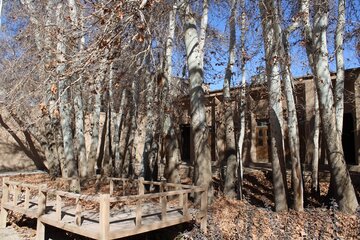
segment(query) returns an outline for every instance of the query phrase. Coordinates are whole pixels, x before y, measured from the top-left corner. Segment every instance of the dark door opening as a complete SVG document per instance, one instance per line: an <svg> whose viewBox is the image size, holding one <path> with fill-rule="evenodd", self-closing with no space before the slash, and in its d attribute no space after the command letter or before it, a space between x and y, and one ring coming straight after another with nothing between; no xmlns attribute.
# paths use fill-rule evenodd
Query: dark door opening
<svg viewBox="0 0 360 240"><path fill-rule="evenodd" d="M182 125L180 126L181 132L181 157L183 162L191 163L190 162L190 152L191 154L190 147L191 145L190 140L191 128L190 124L185 124L187 125Z"/></svg>
<svg viewBox="0 0 360 240"><path fill-rule="evenodd" d="M344 113L343 121L343 125L342 142L345 160L347 164L356 164L355 153L354 124L354 122L353 117L351 113Z"/></svg>

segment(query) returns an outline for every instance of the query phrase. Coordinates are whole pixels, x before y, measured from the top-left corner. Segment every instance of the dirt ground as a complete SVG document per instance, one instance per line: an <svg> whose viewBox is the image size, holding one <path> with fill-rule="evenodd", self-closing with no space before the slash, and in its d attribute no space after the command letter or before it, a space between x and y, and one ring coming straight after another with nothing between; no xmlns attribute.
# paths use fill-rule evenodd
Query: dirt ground
<svg viewBox="0 0 360 240"><path fill-rule="evenodd" d="M321 190L320 196L313 196L307 190L305 193L305 211L300 213L292 210L285 213L275 213L274 209L271 179L271 172L255 170L245 173L244 190L244 200L240 201L227 199L223 197L220 191L217 191L215 200L210 207L208 213L208 234L203 234L195 223L187 226L161 230L151 234L138 236L131 239L360 239L360 209L356 214L350 215L343 214L338 211L337 204L332 199L328 199L326 195L328 186L327 182L320 182ZM11 227L16 231L20 239L35 239L35 233L36 223L18 215L10 214ZM62 180L51 181L49 177L45 174L36 174L34 175L20 175L11 177L12 180L20 181L37 184L42 183L47 183L49 187L67 189L66 183ZM89 183L85 191L87 193L102 191L108 191L108 186L104 185L97 188L95 183ZM62 239L84 239L79 237L62 233ZM306 190L310 189L309 188L310 181L305 178ZM358 195L360 194L360 188L357 184L355 187ZM221 187L219 182L214 181L217 188Z"/></svg>

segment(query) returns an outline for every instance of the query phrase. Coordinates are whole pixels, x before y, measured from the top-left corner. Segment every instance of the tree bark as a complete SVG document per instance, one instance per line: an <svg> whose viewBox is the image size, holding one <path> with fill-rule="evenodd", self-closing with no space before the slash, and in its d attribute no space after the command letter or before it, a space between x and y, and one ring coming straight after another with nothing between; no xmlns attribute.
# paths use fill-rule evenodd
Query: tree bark
<svg viewBox="0 0 360 240"><path fill-rule="evenodd" d="M74 86L74 99L75 127L75 136L77 149L78 169L80 177L83 178L87 176L86 149L85 137L84 133L85 129L84 122L84 107L82 93L83 77L81 72ZM68 0L69 9L70 13L70 17L73 31L79 30L83 30L83 22L80 20L79 22L79 8L75 0ZM82 56L84 51L85 43L85 36L80 36L76 41L74 49L73 49L75 57L75 62L79 64L83 62L80 56Z"/></svg>
<svg viewBox="0 0 360 240"><path fill-rule="evenodd" d="M124 120L124 113L127 100L126 91L127 93L126 89L123 89L122 91L120 104L118 113L117 114L114 124L114 137L113 141L114 147L114 161L115 175L120 177L121 173L121 165L122 159L121 161L120 146L120 142L122 130L122 124Z"/></svg>
<svg viewBox="0 0 360 240"><path fill-rule="evenodd" d="M64 148L65 160L64 164L63 177L74 177L78 175L77 170L77 166L74 157L73 139L71 125L71 106L69 100L69 89L67 77L65 75L65 70L66 66L65 63L65 54L66 52L64 31L63 24L64 19L63 14L64 12L62 3L58 3L56 12L57 18L57 24L59 28L58 36L57 51L56 56L58 64L56 68L56 72L58 76L58 81L60 104L59 102L60 117L60 121L62 132Z"/></svg>
<svg viewBox="0 0 360 240"><path fill-rule="evenodd" d="M88 177L94 176L95 172L95 167L97 160L97 152L99 145L99 124L100 118L101 104L102 88L106 73L107 69L107 63L108 49L106 49L100 63L99 71L96 77L95 82L95 92L93 110L92 121L91 128L92 126L91 138L90 151L88 155L88 164L87 173Z"/></svg>
<svg viewBox="0 0 360 240"><path fill-rule="evenodd" d="M155 90L155 80L153 76L150 76L150 74L146 74L149 79L147 82L147 86L146 87L147 91L146 98L146 128L144 146L143 156L142 163L142 169L141 176L145 178L147 180L152 180L153 174L154 168L153 170L153 165L154 163L152 158L153 152L152 154L152 149L154 138L154 126L155 126L153 117L154 113L153 109Z"/></svg>
<svg viewBox="0 0 360 240"><path fill-rule="evenodd" d="M269 105L270 127L270 146L272 166L273 181L274 189L275 205L276 211L288 211L287 198L287 187L285 167L284 157L283 132L283 110L281 98L281 87L279 63L279 58L277 50L277 46L275 33L273 27L274 22L273 15L276 9L274 1L268 1L262 0L260 3L260 8L262 19L263 33L265 50L266 66L266 72L268 80L269 94Z"/></svg>
<svg viewBox="0 0 360 240"><path fill-rule="evenodd" d="M236 196L235 188L236 180L236 157L235 140L235 136L232 104L230 92L230 86L233 73L233 67L235 63L235 57L236 35L236 17L237 0L231 0L231 12L229 21L230 29L229 59L225 74L223 89L223 93L225 113L225 133L226 143L225 158L227 166L226 171L226 176L224 190L225 195L230 198L235 198Z"/></svg>
<svg viewBox="0 0 360 240"><path fill-rule="evenodd" d="M199 39L199 59L201 68L203 69L204 65L205 46L206 40L206 34L208 23L208 15L209 7L208 0L203 0L203 9L200 26Z"/></svg>
<svg viewBox="0 0 360 240"><path fill-rule="evenodd" d="M165 149L165 160L166 158L164 174L168 182L176 183L180 183L180 177L179 173L178 166L181 160L180 157L180 152L178 140L176 133L175 128L171 114L171 104L172 100L171 87L170 85L173 80L172 77L172 60L174 40L175 33L176 15L177 11L175 5L169 13L169 30L168 37L166 42L165 63L165 83L163 91L164 100L164 111L163 134L162 132Z"/></svg>
<svg viewBox="0 0 360 240"><path fill-rule="evenodd" d="M342 133L343 127L344 101L344 55L343 50L345 22L345 0L338 0L338 17L336 30L335 41L335 47L336 67L337 73L336 77L335 92L335 99L336 121L336 127L341 137Z"/></svg>
<svg viewBox="0 0 360 240"><path fill-rule="evenodd" d="M194 181L197 186L204 185L208 190L208 197L211 202L213 196L211 166L211 158L210 149L208 143L208 131L205 112L204 97L204 92L202 87L203 81L203 71L199 46L198 33L196 27L196 22L190 10L190 6L186 4L183 8L183 22L185 26L185 41L187 60L189 70L190 90L189 88L190 96L191 121L194 149L194 161L195 165L194 176Z"/></svg>

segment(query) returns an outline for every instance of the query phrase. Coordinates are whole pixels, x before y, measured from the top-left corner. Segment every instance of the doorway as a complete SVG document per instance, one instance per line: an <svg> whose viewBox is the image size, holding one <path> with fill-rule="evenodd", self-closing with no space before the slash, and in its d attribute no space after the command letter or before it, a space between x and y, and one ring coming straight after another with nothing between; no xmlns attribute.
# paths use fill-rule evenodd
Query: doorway
<svg viewBox="0 0 360 240"><path fill-rule="evenodd" d="M347 164L355 165L356 163L355 152L355 148L354 127L354 121L353 117L351 113L344 113L343 121L343 125L342 142L345 160Z"/></svg>

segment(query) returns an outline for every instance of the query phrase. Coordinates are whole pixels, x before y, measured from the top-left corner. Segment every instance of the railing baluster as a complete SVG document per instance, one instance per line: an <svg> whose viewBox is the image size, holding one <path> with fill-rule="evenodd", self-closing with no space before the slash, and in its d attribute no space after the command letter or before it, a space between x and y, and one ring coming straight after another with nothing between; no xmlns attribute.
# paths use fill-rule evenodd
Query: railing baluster
<svg viewBox="0 0 360 240"><path fill-rule="evenodd" d="M161 212L162 220L166 220L167 216L167 196L162 196L161 199Z"/></svg>
<svg viewBox="0 0 360 240"><path fill-rule="evenodd" d="M25 198L24 207L26 211L29 207L30 194L30 190L29 187L25 187Z"/></svg>
<svg viewBox="0 0 360 240"><path fill-rule="evenodd" d="M81 202L79 198L77 198L76 201L76 207L75 218L75 222L77 226L81 226L82 218L82 214L81 216L82 209Z"/></svg>
<svg viewBox="0 0 360 240"><path fill-rule="evenodd" d="M99 221L100 227L100 238L101 240L105 240L109 239L110 223L110 195L108 194L101 194L100 197L100 217Z"/></svg>
<svg viewBox="0 0 360 240"><path fill-rule="evenodd" d="M62 217L62 210L61 212L62 204L62 198L58 193L56 196L56 219L57 221L61 221Z"/></svg>
<svg viewBox="0 0 360 240"><path fill-rule="evenodd" d="M45 186L41 186L39 187L38 200L38 210L37 225L36 230L37 228L37 234L36 232L37 239L45 239L45 224L41 222L41 218L40 220L41 215L45 214L46 208L46 195L45 189L42 188Z"/></svg>
<svg viewBox="0 0 360 240"><path fill-rule="evenodd" d="M114 191L114 182L111 178L110 181L110 185L109 183L110 187L109 185L110 191L110 196L112 196Z"/></svg>
<svg viewBox="0 0 360 240"><path fill-rule="evenodd" d="M139 178L138 183L139 187L138 185L139 195L143 195L145 191L144 186L144 178L140 177L142 178Z"/></svg>
<svg viewBox="0 0 360 240"><path fill-rule="evenodd" d="M3 205L7 203L8 203L9 197L9 183L8 185L9 178L4 176L2 186L3 189L1 203L0 221L0 228L5 228L7 220L8 212L4 207Z"/></svg>
<svg viewBox="0 0 360 240"><path fill-rule="evenodd" d="M46 193L44 189L43 191L43 186L40 186L38 192L38 216L40 216L44 214L45 214L46 206Z"/></svg>
<svg viewBox="0 0 360 240"><path fill-rule="evenodd" d="M206 233L207 233L207 215L208 197L208 193L206 188L205 186L205 190L201 193L201 205L200 209L202 216L200 223L200 227L203 232Z"/></svg>
<svg viewBox="0 0 360 240"><path fill-rule="evenodd" d="M19 193L19 187L17 185L13 185L13 205L16 206L17 206L18 199Z"/></svg>
<svg viewBox="0 0 360 240"><path fill-rule="evenodd" d="M141 207L142 200L140 199L137 200L136 209L136 227L139 227L141 225L142 221L142 205Z"/></svg>
<svg viewBox="0 0 360 240"><path fill-rule="evenodd" d="M179 204L179 207L183 207L184 200L183 195L184 194L179 194L178 200ZM177 186L176 189L177 190L182 190L182 187L181 186Z"/></svg>
<svg viewBox="0 0 360 240"><path fill-rule="evenodd" d="M183 211L183 215L186 219L187 218L189 214L188 209L188 193L184 193L182 198L183 204L182 202Z"/></svg>

